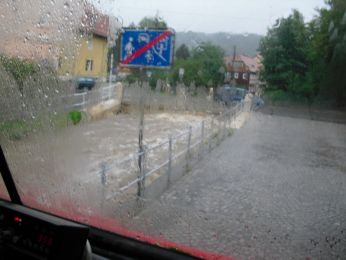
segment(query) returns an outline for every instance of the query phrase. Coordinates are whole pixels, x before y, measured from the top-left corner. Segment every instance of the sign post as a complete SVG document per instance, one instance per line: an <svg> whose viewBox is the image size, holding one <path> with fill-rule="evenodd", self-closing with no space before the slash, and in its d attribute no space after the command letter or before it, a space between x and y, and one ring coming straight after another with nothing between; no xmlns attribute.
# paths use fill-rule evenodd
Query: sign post
<svg viewBox="0 0 346 260"><path fill-rule="evenodd" d="M143 68L170 68L173 62L174 50L174 31L170 29L164 30L147 30L125 29L124 30L120 37L120 64L122 67Z"/></svg>
<svg viewBox="0 0 346 260"><path fill-rule="evenodd" d="M174 53L174 31L170 29L164 30L156 30L152 29L148 30L127 29L125 28L120 37L120 67L135 68L139 69L141 76L140 88L141 88L139 129L138 142L139 149L138 162L139 171L138 178L138 188L137 193L138 197L142 197L145 186L145 173L144 166L145 150L143 146L144 118L144 111L145 105L143 83L145 76L151 77L151 73L146 69L169 69L172 65Z"/></svg>

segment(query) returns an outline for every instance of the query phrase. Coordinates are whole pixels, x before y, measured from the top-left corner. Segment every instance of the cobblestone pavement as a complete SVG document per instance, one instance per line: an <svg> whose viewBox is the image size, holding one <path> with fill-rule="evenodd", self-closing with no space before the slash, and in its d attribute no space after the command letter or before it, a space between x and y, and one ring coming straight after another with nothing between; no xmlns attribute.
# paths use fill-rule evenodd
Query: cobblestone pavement
<svg viewBox="0 0 346 260"><path fill-rule="evenodd" d="M303 119L266 115L255 112L244 126L207 156L184 177L131 221L130 228L142 231L149 235L160 237L202 249L232 256L238 259L346 259L346 125L314 121Z"/></svg>

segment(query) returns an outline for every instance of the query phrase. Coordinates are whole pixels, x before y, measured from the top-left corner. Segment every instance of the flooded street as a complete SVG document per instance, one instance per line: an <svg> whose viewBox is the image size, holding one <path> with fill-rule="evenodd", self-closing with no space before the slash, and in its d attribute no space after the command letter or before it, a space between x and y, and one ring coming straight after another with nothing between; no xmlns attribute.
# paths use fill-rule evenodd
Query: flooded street
<svg viewBox="0 0 346 260"><path fill-rule="evenodd" d="M138 136L139 118L137 114L119 114L112 117L65 128L55 132L42 133L20 140L13 141L8 151L11 155L8 159L15 178L18 179L18 186L21 193L25 194L30 191L34 197L40 197L44 194L51 196L62 191L67 196L73 197L73 202L79 199L83 200L93 196L82 193L75 197L74 190L87 189L92 193L98 192L97 188L100 184L100 172L104 164L110 165L108 176L113 186L119 187L136 178L137 164L134 154L138 152ZM152 147L168 140L169 136L175 136L187 131L190 125L194 131L201 126L203 120L207 126L211 118L207 116L186 114L163 113L145 114L144 143L146 147ZM133 160L129 164L121 166L111 166L132 156ZM160 158L160 149L148 155L151 161ZM183 143L187 140L177 140L176 148L180 148L179 143ZM38 186L49 187L49 190L37 190ZM193 132L193 139L197 133ZM168 147L162 147L162 151Z"/></svg>
<svg viewBox="0 0 346 260"><path fill-rule="evenodd" d="M132 220L128 227L156 237L166 238L186 245L233 256L239 259L343 259L346 254L346 166L345 162L346 148L346 125L288 117L266 115L261 113L253 113L243 128L225 141L193 169L191 173L183 178Z"/></svg>

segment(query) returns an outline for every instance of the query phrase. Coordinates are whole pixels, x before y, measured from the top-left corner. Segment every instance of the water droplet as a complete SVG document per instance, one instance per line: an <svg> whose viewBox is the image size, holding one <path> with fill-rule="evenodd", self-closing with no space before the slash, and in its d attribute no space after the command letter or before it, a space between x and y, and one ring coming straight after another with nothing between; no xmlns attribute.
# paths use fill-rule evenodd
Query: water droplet
<svg viewBox="0 0 346 260"><path fill-rule="evenodd" d="M328 28L328 32L331 32L333 30L334 26L334 22L332 21L331 21Z"/></svg>
<svg viewBox="0 0 346 260"><path fill-rule="evenodd" d="M331 41L336 39L338 35L338 30L336 27L335 29L330 37L330 39Z"/></svg>
<svg viewBox="0 0 346 260"><path fill-rule="evenodd" d="M31 115L32 120L33 119L35 119L37 118L33 115Z"/></svg>
<svg viewBox="0 0 346 260"><path fill-rule="evenodd" d="M277 19L275 25L274 23L273 28L277 28L280 27L281 23L281 19Z"/></svg>
<svg viewBox="0 0 346 260"><path fill-rule="evenodd" d="M70 8L69 7L69 3L65 2L64 5L64 9Z"/></svg>
<svg viewBox="0 0 346 260"><path fill-rule="evenodd" d="M58 95L59 91L60 90L55 89L55 93L57 93Z"/></svg>
<svg viewBox="0 0 346 260"><path fill-rule="evenodd" d="M44 96L47 100L48 97L49 96L45 94Z"/></svg>
<svg viewBox="0 0 346 260"><path fill-rule="evenodd" d="M345 25L346 23L346 12L345 12L341 22L342 25Z"/></svg>

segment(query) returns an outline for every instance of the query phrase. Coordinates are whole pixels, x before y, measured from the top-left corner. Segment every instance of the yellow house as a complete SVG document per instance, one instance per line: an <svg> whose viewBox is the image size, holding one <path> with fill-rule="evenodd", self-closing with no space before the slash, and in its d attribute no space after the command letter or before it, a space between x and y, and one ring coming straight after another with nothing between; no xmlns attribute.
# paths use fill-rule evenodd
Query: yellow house
<svg viewBox="0 0 346 260"><path fill-rule="evenodd" d="M73 68L73 75L78 76L89 76L96 77L100 79L105 79L107 76L107 55L108 47L107 38L105 38L94 34L90 37L82 37L80 41L79 48L75 57L75 60Z"/></svg>
<svg viewBox="0 0 346 260"><path fill-rule="evenodd" d="M88 25L82 28L81 27L79 40L74 42L75 46L73 53L66 54L63 50L60 55L58 65L58 72L60 76L68 78L75 77L94 77L100 80L106 80L107 76L108 50L108 39L110 34L109 23L109 16L99 14L95 19L95 10L89 13L86 9L86 20L82 23Z"/></svg>

